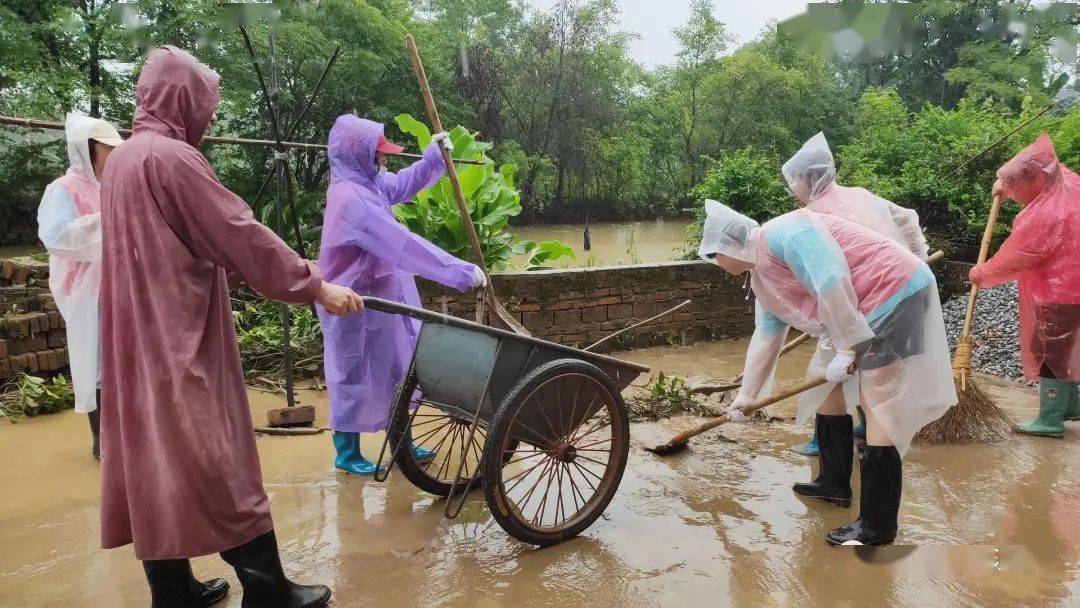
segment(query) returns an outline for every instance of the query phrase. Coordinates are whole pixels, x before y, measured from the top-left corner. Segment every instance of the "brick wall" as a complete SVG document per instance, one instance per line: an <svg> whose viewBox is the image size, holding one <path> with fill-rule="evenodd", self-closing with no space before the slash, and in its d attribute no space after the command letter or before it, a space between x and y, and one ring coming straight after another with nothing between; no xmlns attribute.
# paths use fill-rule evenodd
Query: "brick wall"
<svg viewBox="0 0 1080 608"><path fill-rule="evenodd" d="M48 290L48 264L27 258L18 258L0 261L0 381L21 371L33 373L44 373L65 368L68 362L65 324Z"/></svg>
<svg viewBox="0 0 1080 608"><path fill-rule="evenodd" d="M655 315L687 299L692 300L689 306L601 345L597 351L675 343L685 344L704 338L741 337L753 332L753 313L741 280L730 277L714 266L700 262L671 262L656 264L526 272L498 273L491 278L499 298L535 336L568 345L586 346L614 332ZM426 281L419 281L424 308L472 319L475 307L475 296L463 295Z"/></svg>

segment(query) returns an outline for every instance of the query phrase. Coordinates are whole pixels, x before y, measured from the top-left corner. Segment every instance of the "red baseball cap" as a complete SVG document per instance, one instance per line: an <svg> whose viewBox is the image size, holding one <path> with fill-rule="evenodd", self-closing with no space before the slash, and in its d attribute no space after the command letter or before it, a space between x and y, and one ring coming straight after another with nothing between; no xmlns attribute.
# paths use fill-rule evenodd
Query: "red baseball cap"
<svg viewBox="0 0 1080 608"><path fill-rule="evenodd" d="M384 135L382 135L376 148L377 152L385 154L397 154L403 151L404 147L389 141Z"/></svg>

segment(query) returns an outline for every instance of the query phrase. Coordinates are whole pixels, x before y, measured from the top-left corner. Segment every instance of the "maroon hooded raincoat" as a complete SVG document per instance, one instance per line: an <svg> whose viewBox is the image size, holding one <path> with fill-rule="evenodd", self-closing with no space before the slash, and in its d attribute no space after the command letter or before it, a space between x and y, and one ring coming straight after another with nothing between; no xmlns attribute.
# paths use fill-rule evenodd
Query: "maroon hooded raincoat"
<svg viewBox="0 0 1080 608"><path fill-rule="evenodd" d="M245 202L221 185L207 161L196 148L210 122L218 101L219 76L183 50L167 46L152 51L138 79L132 137L109 157L102 181L103 275L101 291L103 400L111 405L101 416L102 488L102 547L111 548L134 542L138 559L184 558L219 552L244 543L273 529L268 500L264 489L231 312L226 272L234 273L262 295L294 304L311 304L322 282L315 266L299 257L271 231L256 221Z"/></svg>

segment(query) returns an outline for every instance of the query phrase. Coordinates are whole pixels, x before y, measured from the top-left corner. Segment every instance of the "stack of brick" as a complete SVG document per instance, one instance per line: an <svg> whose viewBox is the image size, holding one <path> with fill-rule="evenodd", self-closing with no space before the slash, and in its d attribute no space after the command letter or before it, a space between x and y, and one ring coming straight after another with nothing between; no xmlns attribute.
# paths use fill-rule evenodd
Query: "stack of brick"
<svg viewBox="0 0 1080 608"><path fill-rule="evenodd" d="M653 316L687 299L691 300L691 305L608 342L597 349L604 351L661 344L686 344L697 340L746 336L753 332L753 313L740 280L732 278L711 265L700 262L671 262L656 264L493 274L493 285L502 302L534 336L567 345L583 347L635 323ZM459 294L428 282L420 282L424 308L469 319L475 309L475 297Z"/></svg>
<svg viewBox="0 0 1080 608"><path fill-rule="evenodd" d="M45 373L63 370L68 364L65 324L48 290L48 264L28 258L0 260L0 380L20 372Z"/></svg>

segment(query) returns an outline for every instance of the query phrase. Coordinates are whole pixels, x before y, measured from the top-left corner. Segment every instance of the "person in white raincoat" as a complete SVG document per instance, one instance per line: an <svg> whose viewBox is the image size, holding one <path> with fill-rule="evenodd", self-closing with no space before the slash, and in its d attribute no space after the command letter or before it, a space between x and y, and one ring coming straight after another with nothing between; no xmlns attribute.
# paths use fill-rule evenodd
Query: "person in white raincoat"
<svg viewBox="0 0 1080 608"><path fill-rule="evenodd" d="M100 370L99 301L100 292L102 239L100 207L100 178L109 152L123 141L115 128L108 122L72 112L65 120L65 132L70 166L64 175L51 182L44 192L38 211L39 236L50 256L50 289L66 324L68 352L74 390L76 411L88 414L93 438L92 455L99 460L99 392Z"/></svg>
<svg viewBox="0 0 1080 608"><path fill-rule="evenodd" d="M842 186L836 183L836 170L834 159L824 134L819 132L805 143L782 167L782 173L790 193L797 203L814 212L838 216L855 222L901 244L921 260L927 260L929 248L920 225L918 214L913 210L899 206L862 188ZM818 405L830 400L834 405L846 400L849 411L856 409L862 422L854 431L857 437L865 437L865 421L862 408L857 406L859 393L857 377L839 387L819 387L809 392L803 398ZM821 336L807 373L807 377L823 375L827 364L834 354L834 349L827 336ZM816 430L810 441L793 449L797 452L809 456L818 456L818 437Z"/></svg>
<svg viewBox="0 0 1080 608"><path fill-rule="evenodd" d="M829 543L888 544L895 539L902 484L902 458L917 431L942 415L957 402L935 277L925 263L900 244L844 218L801 209L780 216L762 225L715 201L706 201L706 218L699 255L733 274L751 273L751 285L756 298L755 330L747 351L742 385L731 407L732 421L746 420L740 409L770 394L777 361L790 326L813 335L828 334L837 350L826 366L825 376L833 387L852 378L851 365L856 363L867 420L867 442L859 447L861 486L859 519L827 533ZM794 485L796 494L850 507L853 452L852 420L840 402L836 411L803 398L800 403L798 422L817 412L822 470L812 483Z"/></svg>

